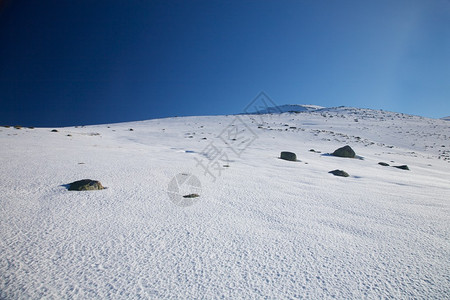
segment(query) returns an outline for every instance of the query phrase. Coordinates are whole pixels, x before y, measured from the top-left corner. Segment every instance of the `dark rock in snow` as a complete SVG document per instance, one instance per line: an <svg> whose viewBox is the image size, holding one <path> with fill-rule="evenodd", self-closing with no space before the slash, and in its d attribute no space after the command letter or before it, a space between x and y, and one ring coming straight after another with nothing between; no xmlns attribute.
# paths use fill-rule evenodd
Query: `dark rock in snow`
<svg viewBox="0 0 450 300"><path fill-rule="evenodd" d="M399 166L393 166L393 167L404 170L410 170L408 166L406 165L401 165Z"/></svg>
<svg viewBox="0 0 450 300"><path fill-rule="evenodd" d="M313 149L310 149L309 152L320 153L321 153L321 151L317 151Z"/></svg>
<svg viewBox="0 0 450 300"><path fill-rule="evenodd" d="M355 158L356 153L354 151L350 146L347 145L343 147L336 150L332 153L333 156L351 158Z"/></svg>
<svg viewBox="0 0 450 300"><path fill-rule="evenodd" d="M296 161L296 154L292 152L282 151L284 152L281 152L280 158L284 160L292 161Z"/></svg>
<svg viewBox="0 0 450 300"><path fill-rule="evenodd" d="M194 193L192 194L184 195L183 198L194 198L199 197L199 195Z"/></svg>
<svg viewBox="0 0 450 300"><path fill-rule="evenodd" d="M336 176L347 177L349 177L349 174L342 170L334 170L327 173L330 173Z"/></svg>
<svg viewBox="0 0 450 300"><path fill-rule="evenodd" d="M382 162L377 163L382 166L390 166L388 163Z"/></svg>
<svg viewBox="0 0 450 300"><path fill-rule="evenodd" d="M77 191L96 190L100 190L105 189L99 181L88 179L84 179L82 180L76 181L69 184L69 186L68 190L71 191Z"/></svg>
<svg viewBox="0 0 450 300"><path fill-rule="evenodd" d="M58 132L58 130L54 129L52 130L50 131L52 132Z"/></svg>

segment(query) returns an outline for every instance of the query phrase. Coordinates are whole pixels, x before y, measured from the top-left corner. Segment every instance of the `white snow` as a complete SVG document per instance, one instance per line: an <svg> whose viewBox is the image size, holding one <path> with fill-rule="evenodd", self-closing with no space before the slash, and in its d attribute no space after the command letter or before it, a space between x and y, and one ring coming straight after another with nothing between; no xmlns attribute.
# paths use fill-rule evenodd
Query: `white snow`
<svg viewBox="0 0 450 300"><path fill-rule="evenodd" d="M80 127L57 128L59 132L51 132L51 128L26 129L0 128L0 299L73 298L85 299L176 298L192 299L209 298L251 299L320 298L358 299L365 298L401 298L444 299L449 297L450 285L450 124L445 121L374 110L341 107L283 114L169 118L138 122ZM201 188L192 206L182 207L173 203L168 192L169 183L179 173L192 174L200 180ZM79 192L68 191L64 184L86 178L100 180L107 190ZM211 145L228 155L228 161L220 161L220 172L215 180L203 170L198 161L207 164L214 156ZM326 154L346 144L350 145L362 159L337 158ZM277 158L282 150L297 153L298 162L283 161ZM340 168L352 175L347 178L333 176L327 172ZM409 165L410 171L377 165L382 161L394 165ZM230 139L239 131L246 139Z"/></svg>

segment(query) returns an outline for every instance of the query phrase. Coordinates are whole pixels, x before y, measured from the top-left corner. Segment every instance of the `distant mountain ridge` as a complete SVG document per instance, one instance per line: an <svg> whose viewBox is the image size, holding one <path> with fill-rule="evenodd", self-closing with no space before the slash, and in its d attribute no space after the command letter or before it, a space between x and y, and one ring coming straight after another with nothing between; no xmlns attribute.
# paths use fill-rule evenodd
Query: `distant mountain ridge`
<svg viewBox="0 0 450 300"><path fill-rule="evenodd" d="M285 104L280 106L269 107L250 113L251 114L266 114L289 113L314 112L335 112L348 113L355 114L356 112L365 113L372 112L387 113L394 114L409 115L409 114L387 111L380 109L360 108L343 106L333 107L324 107L316 105L294 104ZM450 121L450 116L440 118L439 120Z"/></svg>
<svg viewBox="0 0 450 300"><path fill-rule="evenodd" d="M326 108L321 106L315 105L307 105L289 104L285 104L287 105L282 105L274 107L269 107L259 110L258 110L253 113L260 114L275 113L296 112L308 112Z"/></svg>

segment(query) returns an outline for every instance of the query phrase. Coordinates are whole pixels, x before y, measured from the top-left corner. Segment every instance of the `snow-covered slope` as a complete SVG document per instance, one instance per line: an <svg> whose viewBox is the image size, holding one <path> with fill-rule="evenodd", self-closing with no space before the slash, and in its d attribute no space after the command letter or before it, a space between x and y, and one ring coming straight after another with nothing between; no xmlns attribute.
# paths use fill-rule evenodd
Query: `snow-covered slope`
<svg viewBox="0 0 450 300"><path fill-rule="evenodd" d="M445 117L441 118L441 119L446 121L450 121L450 116Z"/></svg>
<svg viewBox="0 0 450 300"><path fill-rule="evenodd" d="M118 124L60 128L55 133L49 128L28 129L0 128L0 299L57 298L110 298L119 299L142 298L253 298L335 298L348 299L375 298L427 298L444 299L449 297L450 213L450 124L446 121L381 111L342 107L299 113L171 118ZM100 180L109 189L87 192L68 191L65 184L84 178ZM200 195L191 206L175 205L193 188L179 181L183 178L197 178L202 185L195 190ZM350 145L362 159L349 159L334 157L327 154L346 144ZM291 151L297 154L298 162L279 160L280 151ZM349 178L335 177L327 172L340 168L350 174ZM410 171L380 166L378 162L409 166Z"/></svg>

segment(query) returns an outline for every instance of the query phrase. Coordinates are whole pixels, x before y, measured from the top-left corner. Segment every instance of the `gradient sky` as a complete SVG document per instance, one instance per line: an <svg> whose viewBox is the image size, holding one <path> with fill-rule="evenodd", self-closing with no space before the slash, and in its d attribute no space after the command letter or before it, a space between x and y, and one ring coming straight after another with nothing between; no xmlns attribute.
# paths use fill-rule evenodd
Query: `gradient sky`
<svg viewBox="0 0 450 300"><path fill-rule="evenodd" d="M314 104L328 107L341 105L389 110L437 118L450 115L450 0L424 0L322 1L318 0L276 1L210 1L121 1L107 0L41 1L0 0L0 124L32 126L61 126L109 123L175 116L240 113L260 91L264 91L278 104Z"/></svg>

